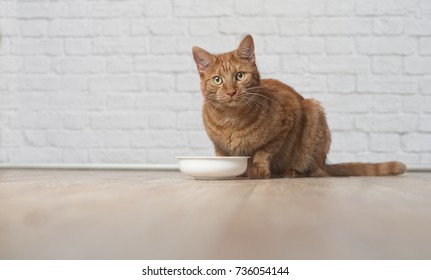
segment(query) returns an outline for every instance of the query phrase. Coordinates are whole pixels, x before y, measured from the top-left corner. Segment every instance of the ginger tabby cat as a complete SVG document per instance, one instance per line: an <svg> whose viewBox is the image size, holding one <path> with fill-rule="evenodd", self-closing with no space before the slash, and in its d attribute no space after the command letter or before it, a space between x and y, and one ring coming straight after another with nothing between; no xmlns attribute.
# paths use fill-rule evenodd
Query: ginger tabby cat
<svg viewBox="0 0 431 280"><path fill-rule="evenodd" d="M373 164L369 163L358 163L326 164L326 158L330 148L331 138L324 111L319 102L313 99L306 99L289 86L279 81L271 79L261 79L255 61L254 42L251 36L247 35L236 50L218 55L213 55L198 47L193 47L193 55L200 76L202 93L204 97L203 116L206 130L215 147L216 156L250 156L249 165L247 172L249 178L291 177L350 176L365 176L396 175L404 173L406 169L404 164L396 161Z"/></svg>

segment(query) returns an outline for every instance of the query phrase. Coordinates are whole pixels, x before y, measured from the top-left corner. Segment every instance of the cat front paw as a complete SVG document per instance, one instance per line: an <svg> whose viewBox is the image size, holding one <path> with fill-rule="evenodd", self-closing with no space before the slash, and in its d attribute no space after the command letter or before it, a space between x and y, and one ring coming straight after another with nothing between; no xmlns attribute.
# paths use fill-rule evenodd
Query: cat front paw
<svg viewBox="0 0 431 280"><path fill-rule="evenodd" d="M265 179L270 178L271 174L268 166L266 165L254 164L248 171L248 177L251 179Z"/></svg>

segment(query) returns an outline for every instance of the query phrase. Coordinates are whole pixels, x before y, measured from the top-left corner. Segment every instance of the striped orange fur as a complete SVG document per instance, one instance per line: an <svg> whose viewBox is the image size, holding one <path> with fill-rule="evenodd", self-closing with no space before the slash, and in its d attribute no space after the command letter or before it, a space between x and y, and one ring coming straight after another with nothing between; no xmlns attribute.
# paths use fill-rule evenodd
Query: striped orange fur
<svg viewBox="0 0 431 280"><path fill-rule="evenodd" d="M247 35L236 50L218 55L212 54L198 47L193 47L193 54L201 80L201 91L204 97L203 116L206 131L214 144L216 155L221 156L250 156L251 158L247 173L250 178L321 176L373 176L402 174L406 169L404 164L396 161L372 164L368 163L346 163L330 165L326 165L326 158L330 148L331 138L324 111L319 102L313 99L306 99L289 86L279 81L270 79L261 79L255 61L254 42L251 36Z"/></svg>

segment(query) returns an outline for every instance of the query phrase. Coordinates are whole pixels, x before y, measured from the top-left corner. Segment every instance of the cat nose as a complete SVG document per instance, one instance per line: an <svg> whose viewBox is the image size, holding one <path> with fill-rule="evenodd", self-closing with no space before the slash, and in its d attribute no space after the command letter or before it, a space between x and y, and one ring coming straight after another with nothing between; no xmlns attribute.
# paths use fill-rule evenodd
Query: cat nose
<svg viewBox="0 0 431 280"><path fill-rule="evenodd" d="M233 90L228 90L227 89L226 94L232 97L236 94L236 90L232 89Z"/></svg>

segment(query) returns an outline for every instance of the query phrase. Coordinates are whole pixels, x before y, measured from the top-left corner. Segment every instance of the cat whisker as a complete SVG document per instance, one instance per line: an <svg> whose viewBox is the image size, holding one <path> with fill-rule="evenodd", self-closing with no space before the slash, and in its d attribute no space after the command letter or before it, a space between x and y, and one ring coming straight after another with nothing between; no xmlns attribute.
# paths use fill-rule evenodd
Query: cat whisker
<svg viewBox="0 0 431 280"><path fill-rule="evenodd" d="M257 93L253 92L248 92L247 90L247 94L255 96L258 96L266 99L274 103L279 104L278 102L271 98L267 96Z"/></svg>

